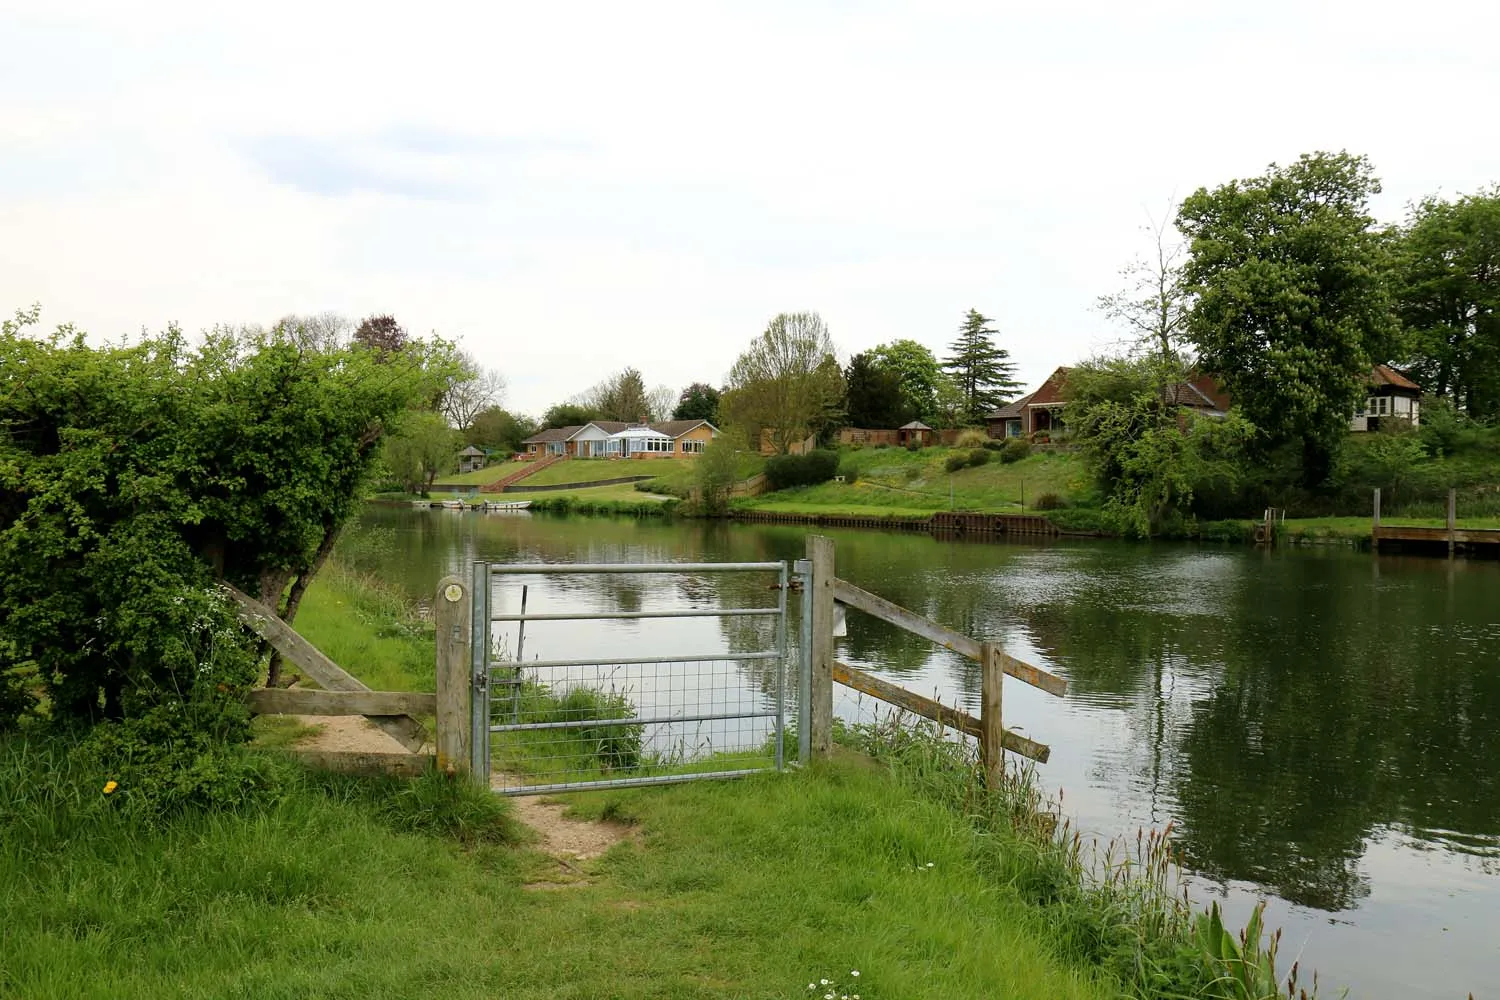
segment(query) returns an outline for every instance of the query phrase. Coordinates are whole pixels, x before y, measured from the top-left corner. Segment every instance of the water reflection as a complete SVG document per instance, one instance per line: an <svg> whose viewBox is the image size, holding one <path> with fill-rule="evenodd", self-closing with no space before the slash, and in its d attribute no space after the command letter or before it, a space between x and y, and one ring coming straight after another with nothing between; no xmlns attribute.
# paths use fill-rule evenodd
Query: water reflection
<svg viewBox="0 0 1500 1000"><path fill-rule="evenodd" d="M1077 543L1030 545L942 543L922 535L835 532L841 577L1070 678L1070 696L1060 702L1015 683L1006 685L1006 722L1054 747L1045 775L1068 788L1068 809L1093 828L1112 832L1176 817L1186 863L1202 880L1271 893L1295 905L1281 916L1323 941L1329 932L1316 913L1342 915L1325 954L1351 956L1342 970L1308 956L1337 982L1382 984L1395 971L1382 967L1383 928L1434 905L1420 887L1442 857L1442 891L1500 906L1493 870L1500 847L1500 563L1371 557L1343 550L1281 551ZM383 562L423 596L445 572L467 572L468 561L759 561L802 557L804 532L795 528L515 518L373 510L366 522L394 529L396 542ZM839 656L951 701L977 707L979 677L971 661L853 611ZM706 576L562 578L557 593L619 608L774 604L764 579ZM1489 935L1492 925L1443 933L1421 984L1452 982L1470 990L1500 979L1500 955ZM768 621L724 619L714 640L735 653L766 647ZM632 637L660 643L664 636L643 626ZM746 685L765 692L766 677L747 672Z"/></svg>

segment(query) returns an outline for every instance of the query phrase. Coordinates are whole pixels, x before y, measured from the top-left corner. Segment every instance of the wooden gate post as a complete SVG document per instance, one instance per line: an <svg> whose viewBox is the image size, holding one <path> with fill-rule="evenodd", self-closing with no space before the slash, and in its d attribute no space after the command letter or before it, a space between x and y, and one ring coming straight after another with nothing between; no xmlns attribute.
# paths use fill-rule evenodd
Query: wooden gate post
<svg viewBox="0 0 1500 1000"><path fill-rule="evenodd" d="M436 724L437 768L445 773L467 775L470 770L471 727L470 638L471 603L469 585L459 576L447 576L439 582L434 602L434 616L436 628Z"/></svg>
<svg viewBox="0 0 1500 1000"><path fill-rule="evenodd" d="M993 791L1000 788L1004 776L1002 706L1003 665L999 647L987 642L981 645L981 716L982 736L980 750L986 778L986 787Z"/></svg>
<svg viewBox="0 0 1500 1000"><path fill-rule="evenodd" d="M1456 543L1456 488L1449 488L1447 502L1447 522L1446 520L1448 551L1449 559L1455 556Z"/></svg>
<svg viewBox="0 0 1500 1000"><path fill-rule="evenodd" d="M811 565L812 612L811 647L811 696L808 710L811 726L811 751L814 758L828 756L832 747L832 711L834 640L833 635L834 613L835 546L832 539L823 536L809 535L806 540L806 553Z"/></svg>

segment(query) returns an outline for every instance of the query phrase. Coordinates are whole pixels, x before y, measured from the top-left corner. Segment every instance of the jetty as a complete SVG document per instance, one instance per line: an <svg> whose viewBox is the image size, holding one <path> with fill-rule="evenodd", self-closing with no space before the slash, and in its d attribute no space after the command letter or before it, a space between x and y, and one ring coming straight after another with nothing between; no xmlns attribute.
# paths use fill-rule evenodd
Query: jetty
<svg viewBox="0 0 1500 1000"><path fill-rule="evenodd" d="M1450 559L1466 549L1477 555L1481 549L1488 554L1500 555L1500 529L1465 528L1458 525L1455 489L1450 489L1448 495L1446 525L1442 527L1383 524L1381 518L1381 491L1377 488L1374 492L1371 544L1374 551L1398 548L1430 551L1444 546Z"/></svg>

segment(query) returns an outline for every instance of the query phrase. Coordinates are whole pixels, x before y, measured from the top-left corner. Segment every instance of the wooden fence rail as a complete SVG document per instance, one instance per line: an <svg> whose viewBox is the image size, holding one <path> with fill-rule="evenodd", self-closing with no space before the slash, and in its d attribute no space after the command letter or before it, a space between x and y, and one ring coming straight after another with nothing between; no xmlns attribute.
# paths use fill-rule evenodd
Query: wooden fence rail
<svg viewBox="0 0 1500 1000"><path fill-rule="evenodd" d="M381 773L412 777L435 767L451 774L469 771L470 679L469 584L457 577L447 577L439 583L434 605L436 630L435 693L373 691L329 658L275 614L271 608L232 587L226 588L239 607L240 619L323 689L254 689L246 695L246 704L252 713L335 716L362 715L398 741L408 752L368 752L313 750L293 751L306 764L324 769L362 774ZM427 730L420 718L434 717L435 755L429 748Z"/></svg>
<svg viewBox="0 0 1500 1000"><path fill-rule="evenodd" d="M811 574L811 703L807 708L811 731L809 743L814 754L826 753L831 746L832 684L836 682L933 721L977 738L989 782L998 783L1002 775L1004 749L1043 763L1048 760L1051 748L1005 729L1002 723L1002 681L1007 674L1056 696L1066 695L1067 680L1008 655L995 644L982 642L937 623L835 576L833 541L819 536L808 536L807 553ZM976 717L834 660L834 602L850 606L981 663L981 714Z"/></svg>

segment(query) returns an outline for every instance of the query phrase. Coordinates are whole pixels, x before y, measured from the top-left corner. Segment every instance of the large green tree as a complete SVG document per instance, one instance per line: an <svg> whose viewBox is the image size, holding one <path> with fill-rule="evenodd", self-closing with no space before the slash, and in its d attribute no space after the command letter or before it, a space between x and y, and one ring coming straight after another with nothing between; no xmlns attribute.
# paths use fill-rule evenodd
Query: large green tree
<svg viewBox="0 0 1500 1000"><path fill-rule="evenodd" d="M535 432L537 424L533 419L523 414L517 414L498 406L490 406L479 412L466 430L464 437L466 442L475 446L513 453L521 450L521 442Z"/></svg>
<svg viewBox="0 0 1500 1000"><path fill-rule="evenodd" d="M945 376L937 359L929 348L913 340L899 339L876 347L869 352L880 368L895 375L899 387L900 399L899 411L895 416L895 426L914 420L932 421L937 419L939 391Z"/></svg>
<svg viewBox="0 0 1500 1000"><path fill-rule="evenodd" d="M1500 416L1500 186L1452 201L1429 197L1414 207L1396 242L1395 289L1396 308L1407 334L1405 358L1412 372L1427 391L1452 398L1473 419L1492 420Z"/></svg>
<svg viewBox="0 0 1500 1000"><path fill-rule="evenodd" d="M971 308L968 312L943 367L951 376L963 401L957 417L964 423L973 425L982 424L986 413L1009 402L1020 387L1014 376L1014 366L1007 351L996 346L994 339L998 334L992 320Z"/></svg>
<svg viewBox="0 0 1500 1000"><path fill-rule="evenodd" d="M426 493L439 475L454 472L457 454L461 447L460 433L449 426L442 414L425 410L404 413L393 425L384 445L383 456L387 468L407 492Z"/></svg>
<svg viewBox="0 0 1500 1000"><path fill-rule="evenodd" d="M844 372L846 391L844 409L850 425L859 428L891 428L900 426L903 409L900 378L896 372L880 364L870 351L853 355Z"/></svg>
<svg viewBox="0 0 1500 1000"><path fill-rule="evenodd" d="M1201 366L1220 378L1245 416L1261 430L1266 446L1300 440L1304 486L1325 483L1357 402L1366 389L1371 360L1391 351L1394 328L1383 272L1384 244L1367 209L1370 197L1381 189L1367 158L1340 152L1310 154L1285 167L1273 165L1262 175L1195 192L1183 202L1177 224L1190 241L1190 256L1184 268L1185 290L1196 298L1187 323L1187 335L1198 351Z"/></svg>
<svg viewBox="0 0 1500 1000"><path fill-rule="evenodd" d="M843 377L835 356L835 349L823 319L815 312L779 313L738 359L728 377L721 407L731 420L746 430L748 440L755 440L763 430L777 453L787 453L792 445L813 434L823 434L838 417L844 395Z"/></svg>
<svg viewBox="0 0 1500 1000"><path fill-rule="evenodd" d="M719 418L720 391L706 383L698 382L690 385L683 390L672 413L672 420L704 420L717 425Z"/></svg>

